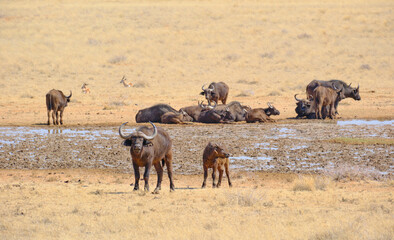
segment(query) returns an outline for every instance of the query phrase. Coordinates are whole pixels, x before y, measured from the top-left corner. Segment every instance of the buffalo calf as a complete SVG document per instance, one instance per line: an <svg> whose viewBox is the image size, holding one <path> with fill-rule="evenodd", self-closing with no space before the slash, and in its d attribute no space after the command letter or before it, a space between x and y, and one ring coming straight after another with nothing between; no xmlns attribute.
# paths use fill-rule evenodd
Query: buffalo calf
<svg viewBox="0 0 394 240"><path fill-rule="evenodd" d="M208 168L212 168L213 170L212 175L213 183L213 187L220 187L223 175L224 170L225 168L227 179L228 177L228 183L231 188L233 186L232 185L229 174L229 155L223 148L216 144L209 142L207 146L205 148L203 154L203 160L204 180L202 185L202 189L206 187L206 182L208 174ZM216 170L220 171L219 172L219 179L217 184L215 183L216 177Z"/></svg>

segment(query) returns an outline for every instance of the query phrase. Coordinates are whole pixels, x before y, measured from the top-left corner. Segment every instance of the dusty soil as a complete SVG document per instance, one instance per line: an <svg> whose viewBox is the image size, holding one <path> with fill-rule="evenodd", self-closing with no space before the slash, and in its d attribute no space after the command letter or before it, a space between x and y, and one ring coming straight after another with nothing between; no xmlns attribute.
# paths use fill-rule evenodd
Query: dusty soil
<svg viewBox="0 0 394 240"><path fill-rule="evenodd" d="M174 167L176 174L198 174L202 172L202 153L205 146L210 141L219 143L226 148L231 154L230 162L232 171L256 171L286 173L311 173L334 174L341 171L349 171L374 178L392 176L394 171L392 161L394 157L394 146L377 144L357 145L330 142L329 140L340 137L363 138L371 138L376 137L389 139L394 137L392 125L339 125L334 121L317 122L313 121L298 121L294 120L276 124L218 124L160 125L168 131L173 141ZM0 156L0 167L15 169L53 169L76 168L100 168L115 169L125 172L132 172L129 148L121 145L122 140L118 134L118 127L72 127L68 128L46 127L3 127L0 136L1 141ZM137 125L130 125L129 131Z"/></svg>

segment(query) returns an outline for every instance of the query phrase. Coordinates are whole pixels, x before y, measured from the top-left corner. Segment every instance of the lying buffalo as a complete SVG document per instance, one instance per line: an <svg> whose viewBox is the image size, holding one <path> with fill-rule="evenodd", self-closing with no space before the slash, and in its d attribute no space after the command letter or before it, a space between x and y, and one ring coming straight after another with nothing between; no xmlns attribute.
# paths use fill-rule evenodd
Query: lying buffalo
<svg viewBox="0 0 394 240"><path fill-rule="evenodd" d="M226 120L229 121L233 121L237 122L241 121L245 121L246 112L251 109L250 108L250 107L243 105L241 105L241 103L237 101L233 101L228 104L224 105L216 105L212 108L214 108L214 110L219 111L227 110L229 112L228 117Z"/></svg>
<svg viewBox="0 0 394 240"><path fill-rule="evenodd" d="M258 108L252 109L246 113L246 117L245 119L247 123L262 122L275 122L275 120L270 118L271 115L280 115L280 112L273 106L269 103L267 103L268 107L269 108Z"/></svg>
<svg viewBox="0 0 394 240"><path fill-rule="evenodd" d="M190 116L193 120L195 122L199 121L198 120L198 118L202 110L203 110L207 108L203 106L201 102L200 104L198 101L198 105L185 107L180 109L179 112L183 111L184 112Z"/></svg>
<svg viewBox="0 0 394 240"><path fill-rule="evenodd" d="M161 118L161 123L170 124L182 124L187 121L188 122L194 121L192 120L194 119L187 114L187 113L182 110L181 109L180 113L168 112L162 115Z"/></svg>
<svg viewBox="0 0 394 240"><path fill-rule="evenodd" d="M319 86L328 87L334 89L343 89L344 98L352 98L357 101L361 100L361 98L359 92L359 85L356 89L351 87L351 83L348 85L344 82L340 80L331 80L327 81L321 80L313 80L308 84L306 88L306 92L308 100L311 100L313 95L313 91ZM335 103L335 113L337 113L337 108L338 104L342 99Z"/></svg>
<svg viewBox="0 0 394 240"><path fill-rule="evenodd" d="M229 109L227 108L223 109L206 109L202 111L201 112L198 118L198 122L205 123L228 123L233 121L233 118Z"/></svg>
<svg viewBox="0 0 394 240"><path fill-rule="evenodd" d="M335 107L341 99L345 98L344 94L344 90L343 88L339 89L334 88L319 86L314 89L313 93L314 107L317 119L322 119L322 110L328 108L328 115L331 119L335 118Z"/></svg>
<svg viewBox="0 0 394 240"><path fill-rule="evenodd" d="M218 103L219 99L224 104L226 104L227 99L229 91L229 88L227 84L223 82L217 82L219 83L213 82L209 85L209 87L205 89L204 87L205 85L202 86L202 90L204 91L199 94L204 95L207 100L209 105L211 105L211 101Z"/></svg>
<svg viewBox="0 0 394 240"><path fill-rule="evenodd" d="M295 109L297 116L296 118L301 118L305 117L309 119L315 119L315 111L313 106L313 101L304 99L301 99L297 98L297 94L295 94L294 97L297 102L296 104L297 106Z"/></svg>
<svg viewBox="0 0 394 240"><path fill-rule="evenodd" d="M69 96L65 96L62 91L53 89L46 94L46 99L47 113L48 119L47 124L50 125L50 113L52 110L52 116L53 124L55 125L59 125L59 113L57 112L60 112L60 123L62 126L63 122L63 114L64 110L71 98L72 94L71 90L70 89L70 94ZM56 122L55 119L55 114L56 116Z"/></svg>
<svg viewBox="0 0 394 240"><path fill-rule="evenodd" d="M165 113L170 112L177 114L181 113L170 106L166 104L158 104L151 107L143 109L138 111L135 118L137 123L148 122L161 122L161 118ZM184 116L183 121L190 121L193 120L189 117L185 116L185 115L186 114L182 113L185 117Z"/></svg>
<svg viewBox="0 0 394 240"><path fill-rule="evenodd" d="M145 126L139 128L128 135L124 135L122 132L122 128L128 123L126 122L119 127L119 136L124 139L123 145L132 147L130 149L134 171L135 178L134 191L139 189L140 174L139 167L145 167L144 178L145 183L144 190L149 192L149 176L152 165L155 167L157 174L157 185L154 191L156 194L161 188L161 184L163 176L163 167L166 163L170 185L170 190L173 191L174 187L172 173L173 168L172 165L172 142L169 135L163 128L156 127L152 122L153 130ZM160 163L161 160L162 166Z"/></svg>

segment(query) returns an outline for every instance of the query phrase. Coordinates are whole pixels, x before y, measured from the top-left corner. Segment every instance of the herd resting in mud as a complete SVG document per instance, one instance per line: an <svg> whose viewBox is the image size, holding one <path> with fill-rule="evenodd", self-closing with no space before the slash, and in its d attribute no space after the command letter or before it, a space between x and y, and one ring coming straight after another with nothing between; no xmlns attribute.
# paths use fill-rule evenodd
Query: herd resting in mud
<svg viewBox="0 0 394 240"><path fill-rule="evenodd" d="M207 89L202 86L201 96L203 94L208 102L207 106L199 102L197 106L190 106L182 108L178 111L166 104L158 104L146 109L139 110L135 118L137 123L148 122L152 125L153 129L143 126L126 135L122 131L127 122L122 124L119 128L119 136L124 139L123 145L129 146L134 170L135 179L134 190L139 190L140 167L145 167L143 178L145 182L144 190L149 192L149 176L152 164L155 168L158 176L157 183L154 193L159 193L163 176L163 168L166 164L170 185L170 190L174 191L172 159L172 142L170 136L163 128L155 126L153 122L178 124L188 122L215 123L226 123L244 121L248 123L259 122L274 122L270 115L277 115L281 113L268 102L268 108L257 108L253 109L236 101L226 104L229 91L228 85L222 82L217 83L212 82ZM322 119L328 117L332 119L338 114L337 108L340 101L345 98L352 98L356 100L361 100L359 93L359 87L353 88L340 80L332 80L326 81L314 80L307 85L306 91L307 99L299 99L295 94L297 118ZM229 174L229 154L218 144L209 142L203 153L203 160L204 180L201 188L205 187L209 168L212 168L213 187L220 187L224 171L225 169L229 186L232 186ZM46 94L48 120L47 124L50 125L50 112L52 111L53 125L63 124L63 112L72 95L71 90L69 96L65 96L61 91L53 89ZM82 88L83 92L90 92L85 83ZM216 185L216 171L219 171L219 179ZM123 76L121 83L128 86ZM219 100L223 103L218 105ZM60 122L58 117L60 111Z"/></svg>

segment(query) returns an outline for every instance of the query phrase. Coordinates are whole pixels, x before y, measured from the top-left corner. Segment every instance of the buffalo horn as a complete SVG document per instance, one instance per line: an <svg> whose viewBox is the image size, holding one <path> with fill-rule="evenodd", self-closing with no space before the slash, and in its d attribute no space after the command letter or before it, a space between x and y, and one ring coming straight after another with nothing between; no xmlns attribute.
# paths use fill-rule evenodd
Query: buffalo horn
<svg viewBox="0 0 394 240"><path fill-rule="evenodd" d="M124 139L128 139L132 136L134 132L128 135L123 135L122 130L122 128L129 122L126 122L122 124L119 128L119 133L120 137Z"/></svg>
<svg viewBox="0 0 394 240"><path fill-rule="evenodd" d="M151 140L156 137L157 133L157 128L153 123L149 121L149 123L153 126L154 130L153 134L151 136L147 136L146 134L141 131L138 132L138 135L142 137L147 140Z"/></svg>
<svg viewBox="0 0 394 240"><path fill-rule="evenodd" d="M271 108L272 108L272 104L271 106L270 102L267 102L267 105Z"/></svg>
<svg viewBox="0 0 394 240"><path fill-rule="evenodd" d="M205 85L206 84L202 85L202 90L205 91L204 87Z"/></svg>
<svg viewBox="0 0 394 240"><path fill-rule="evenodd" d="M356 89L359 90L359 83L358 86Z"/></svg>
<svg viewBox="0 0 394 240"><path fill-rule="evenodd" d="M65 97L67 98L71 98L72 94L72 91L70 89L70 95L68 96Z"/></svg>
<svg viewBox="0 0 394 240"><path fill-rule="evenodd" d="M297 95L296 93L294 96L295 100L299 101L303 101L301 100L296 97Z"/></svg>

